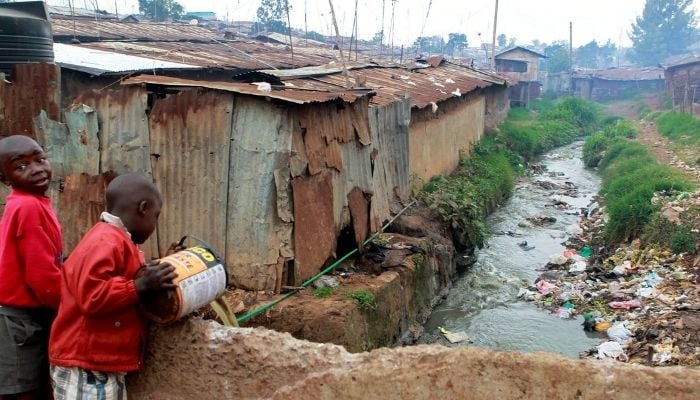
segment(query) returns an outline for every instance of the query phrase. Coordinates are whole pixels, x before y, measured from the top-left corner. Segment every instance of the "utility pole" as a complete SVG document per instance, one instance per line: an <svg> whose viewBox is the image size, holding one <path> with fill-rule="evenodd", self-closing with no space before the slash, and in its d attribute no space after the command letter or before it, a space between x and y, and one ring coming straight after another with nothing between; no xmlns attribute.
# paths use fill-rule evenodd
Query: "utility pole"
<svg viewBox="0 0 700 400"><path fill-rule="evenodd" d="M492 50L491 65L494 71L496 67L495 60L496 42L497 28L498 10L499 0L495 0L495 1L494 24L492 38Z"/></svg>
<svg viewBox="0 0 700 400"><path fill-rule="evenodd" d="M570 61L570 71L573 72L573 41L572 43L573 37L573 25L571 21L570 24L569 28L570 32L570 41L569 39L570 49L569 55Z"/></svg>

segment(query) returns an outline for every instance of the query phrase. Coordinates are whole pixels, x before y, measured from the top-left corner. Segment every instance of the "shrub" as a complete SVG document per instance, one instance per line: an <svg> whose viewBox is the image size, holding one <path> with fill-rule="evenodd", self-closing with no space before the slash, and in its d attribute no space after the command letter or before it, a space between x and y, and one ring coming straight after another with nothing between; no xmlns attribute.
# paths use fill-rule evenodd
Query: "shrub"
<svg viewBox="0 0 700 400"><path fill-rule="evenodd" d="M321 287L314 289L313 294L313 295L318 298L323 298L331 296L335 291L335 289L331 287Z"/></svg>

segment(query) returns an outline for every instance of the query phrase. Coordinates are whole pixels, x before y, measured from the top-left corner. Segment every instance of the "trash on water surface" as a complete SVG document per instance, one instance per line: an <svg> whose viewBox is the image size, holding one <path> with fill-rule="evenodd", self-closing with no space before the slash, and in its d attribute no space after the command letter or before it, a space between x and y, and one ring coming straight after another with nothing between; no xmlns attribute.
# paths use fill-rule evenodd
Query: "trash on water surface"
<svg viewBox="0 0 700 400"><path fill-rule="evenodd" d="M617 322L609 328L606 332L607 336L612 340L621 344L625 344L629 340L633 333L625 327L623 322Z"/></svg>
<svg viewBox="0 0 700 400"><path fill-rule="evenodd" d="M542 280L538 282L537 281L536 287L539 292L544 295L547 295L554 291L557 287L557 286L546 281Z"/></svg>
<svg viewBox="0 0 700 400"><path fill-rule="evenodd" d="M464 331L452 332L444 328L438 327L441 333L450 343L454 344L463 342L471 340Z"/></svg>

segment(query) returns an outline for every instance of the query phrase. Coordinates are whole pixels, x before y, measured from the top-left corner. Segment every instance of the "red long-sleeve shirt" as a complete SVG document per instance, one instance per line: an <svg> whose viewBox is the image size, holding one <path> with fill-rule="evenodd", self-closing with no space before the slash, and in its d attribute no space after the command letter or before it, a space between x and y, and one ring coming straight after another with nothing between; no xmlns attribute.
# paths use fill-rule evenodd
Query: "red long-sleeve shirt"
<svg viewBox="0 0 700 400"><path fill-rule="evenodd" d="M50 334L49 357L50 364L66 367L75 367L103 372L129 372L141 369L146 332L146 324L139 312L138 299L134 279L137 272L143 264L143 255L124 230L104 222L99 222L86 234L71 254L62 270L62 294L61 303Z"/></svg>
<svg viewBox="0 0 700 400"><path fill-rule="evenodd" d="M39 196L13 189L7 198L5 207L0 224L0 305L21 308L34 308L49 307L57 310L60 298L60 270L62 263L62 235L61 228L48 197Z"/></svg>

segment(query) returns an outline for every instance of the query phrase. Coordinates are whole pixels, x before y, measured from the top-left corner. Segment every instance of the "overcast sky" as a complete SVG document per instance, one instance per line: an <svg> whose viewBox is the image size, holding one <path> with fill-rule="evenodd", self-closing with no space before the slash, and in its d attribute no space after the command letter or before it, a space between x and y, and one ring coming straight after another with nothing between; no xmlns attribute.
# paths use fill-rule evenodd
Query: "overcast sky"
<svg viewBox="0 0 700 400"><path fill-rule="evenodd" d="M573 22L574 33L573 40L574 46L580 46L594 39L603 44L609 39L626 47L631 43L627 34L635 17L641 14L645 0L499 0L498 32L517 39L517 44L528 45L535 39L549 43L556 40L569 40L569 21ZM394 12L394 44L411 44L422 32L423 36L440 35L446 38L449 32L466 33L470 46L478 46L482 41L491 42L495 0L418 0L396 0ZM332 34L332 23L328 0L290 0L292 26L303 29L306 16L308 29L327 34ZM238 20L255 20L255 12L261 0L178 0L187 11L215 11L221 19ZM358 11L358 29L360 38L370 38L382 28L382 3L386 3L384 15L385 39L390 37L392 13L392 0L357 0L359 4ZM348 36L352 30L356 0L333 0L341 33ZM103 10L114 11L116 5L120 14L138 12L138 0L73 0L76 7L83 7L96 1ZM68 5L68 0L48 0L49 4ZM695 8L700 4L700 0L694 0ZM432 6L426 20L430 2Z"/></svg>

